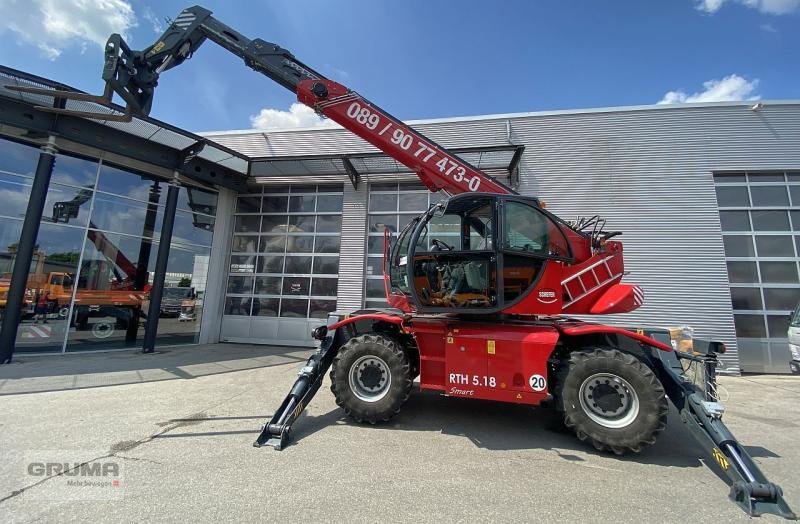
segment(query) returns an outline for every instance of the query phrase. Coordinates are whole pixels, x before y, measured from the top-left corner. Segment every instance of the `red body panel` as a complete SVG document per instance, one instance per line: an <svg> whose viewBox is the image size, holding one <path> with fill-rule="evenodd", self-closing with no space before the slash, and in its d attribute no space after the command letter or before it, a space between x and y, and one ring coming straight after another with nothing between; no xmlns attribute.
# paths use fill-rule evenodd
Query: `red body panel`
<svg viewBox="0 0 800 524"><path fill-rule="evenodd" d="M649 337L622 328L550 318L539 321L512 321L501 323L470 321L448 316L414 316L386 313L369 313L350 316L327 327L330 331L356 321L367 320L385 321L399 326L403 332L414 337L420 354L420 388L442 391L446 395L536 405L549 396L547 362L562 335L576 336L604 333L621 335L665 351L672 351L672 347Z"/></svg>

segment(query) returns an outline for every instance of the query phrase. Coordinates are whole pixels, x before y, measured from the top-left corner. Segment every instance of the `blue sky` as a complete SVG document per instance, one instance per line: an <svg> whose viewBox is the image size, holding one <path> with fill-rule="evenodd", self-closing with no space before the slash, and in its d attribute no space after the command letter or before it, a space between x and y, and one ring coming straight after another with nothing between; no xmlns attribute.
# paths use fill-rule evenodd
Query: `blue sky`
<svg viewBox="0 0 800 524"><path fill-rule="evenodd" d="M800 37L800 0L631 0L605 1L535 0L501 1L451 0L229 1L207 1L203 4L222 21L251 38L259 37L286 47L307 64L359 92L402 120L574 108L739 99L800 99ZM97 3L77 0L0 0L0 63L94 92L101 91L102 43L113 30L125 33L132 48L141 49L155 42L165 17L174 17L189 4L178 1L106 0ZM151 116L193 131L317 125L314 113L292 106L294 95L244 66L241 60L208 42L187 63L162 75Z"/></svg>

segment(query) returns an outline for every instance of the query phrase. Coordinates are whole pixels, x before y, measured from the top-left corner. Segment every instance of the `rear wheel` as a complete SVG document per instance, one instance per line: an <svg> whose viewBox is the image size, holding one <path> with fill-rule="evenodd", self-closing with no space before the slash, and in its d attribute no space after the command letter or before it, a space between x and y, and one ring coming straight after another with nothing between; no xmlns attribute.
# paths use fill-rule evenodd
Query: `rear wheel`
<svg viewBox="0 0 800 524"><path fill-rule="evenodd" d="M565 425L574 430L580 440L589 442L598 450L610 450L618 455L630 451L639 452L643 446L653 444L657 436L666 426L668 407L663 387L651 369L633 355L609 348L600 348L572 352L560 367L556 392L557 407L563 412Z"/></svg>
<svg viewBox="0 0 800 524"><path fill-rule="evenodd" d="M341 347L333 363L330 375L332 391L338 405L344 409L349 416L359 422L375 423L385 421L396 415L409 396L412 385L411 368L407 354L397 342L391 338L375 334L365 334L351 339Z"/></svg>

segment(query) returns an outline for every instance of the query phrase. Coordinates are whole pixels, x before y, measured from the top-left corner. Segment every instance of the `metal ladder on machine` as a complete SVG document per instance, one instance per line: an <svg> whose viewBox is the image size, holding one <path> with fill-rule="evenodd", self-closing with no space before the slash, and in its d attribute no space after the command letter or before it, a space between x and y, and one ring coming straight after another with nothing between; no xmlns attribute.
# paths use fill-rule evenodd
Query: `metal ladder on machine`
<svg viewBox="0 0 800 524"><path fill-rule="evenodd" d="M568 299L562 308L566 308L584 298L604 286L609 282L622 277L623 273L614 274L608 264L608 260L615 255L609 255L578 272L570 276L566 279L561 281L561 285L565 295ZM580 285L581 291L575 295L569 288L569 284L576 280ZM602 266L608 276L604 277L598 275L597 270ZM584 275L591 277L589 282L584 281ZM637 301L640 301L640 292L635 295Z"/></svg>

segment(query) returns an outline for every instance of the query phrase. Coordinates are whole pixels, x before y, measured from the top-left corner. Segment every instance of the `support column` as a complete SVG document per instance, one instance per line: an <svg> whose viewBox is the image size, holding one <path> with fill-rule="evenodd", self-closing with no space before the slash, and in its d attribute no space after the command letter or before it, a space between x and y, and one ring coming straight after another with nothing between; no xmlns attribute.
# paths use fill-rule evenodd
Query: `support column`
<svg viewBox="0 0 800 524"><path fill-rule="evenodd" d="M0 364L7 364L11 362L15 346L18 325L21 319L21 311L27 286L31 262L39 230L41 220L57 152L54 135L50 135L47 144L43 146L39 158L18 246L3 318L0 328Z"/></svg>
<svg viewBox="0 0 800 524"><path fill-rule="evenodd" d="M168 189L160 239L152 286L150 292L150 300L143 345L143 353L153 353L155 349L155 343L161 306L165 276L170 250L178 197L179 187L174 184L170 184Z"/></svg>

